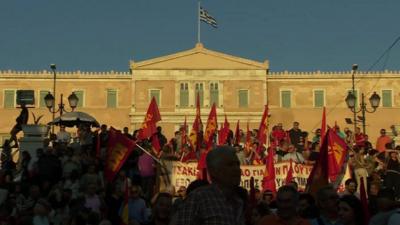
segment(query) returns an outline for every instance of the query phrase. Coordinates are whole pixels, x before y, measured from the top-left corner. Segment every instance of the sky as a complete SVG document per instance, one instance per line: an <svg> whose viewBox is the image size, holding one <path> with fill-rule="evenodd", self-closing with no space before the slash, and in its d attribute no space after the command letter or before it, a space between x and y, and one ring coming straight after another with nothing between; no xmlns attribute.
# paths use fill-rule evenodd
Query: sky
<svg viewBox="0 0 400 225"><path fill-rule="evenodd" d="M0 70L48 70L51 63L57 64L57 69L63 71L129 71L129 60L139 61L170 54L193 48L197 41L198 2L193 0L22 0L0 0ZM206 23L201 23L201 42L209 49L258 61L270 60L270 71L342 71L351 70L351 64L359 64L360 70L400 70L400 44L396 43L387 54L382 55L400 35L400 0L202 0L201 5L217 20L218 26L217 30ZM376 60L383 55L382 60Z"/></svg>

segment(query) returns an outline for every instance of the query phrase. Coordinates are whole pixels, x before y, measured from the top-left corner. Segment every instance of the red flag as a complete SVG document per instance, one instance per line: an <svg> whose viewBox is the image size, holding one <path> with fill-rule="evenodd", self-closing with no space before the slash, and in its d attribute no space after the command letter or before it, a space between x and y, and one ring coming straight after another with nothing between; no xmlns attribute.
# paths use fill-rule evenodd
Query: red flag
<svg viewBox="0 0 400 225"><path fill-rule="evenodd" d="M370 215L369 211L367 195L364 184L364 180L362 176L360 179L360 198L362 205L362 209L364 213L365 223L365 225L369 224Z"/></svg>
<svg viewBox="0 0 400 225"><path fill-rule="evenodd" d="M312 193L317 191L320 187L326 185L330 182L334 183L334 187L339 183L338 176L344 173L347 165L345 162L347 151L347 146L345 142L338 136L334 129L328 128L325 136L322 142L319 158L314 166L312 171L308 179L307 186L307 190Z"/></svg>
<svg viewBox="0 0 400 225"><path fill-rule="evenodd" d="M219 131L219 135L218 137L219 141L219 145L222 145L226 143L228 138L230 129L229 128L230 125L227 119L227 117L225 114L225 120Z"/></svg>
<svg viewBox="0 0 400 225"><path fill-rule="evenodd" d="M306 192L311 193L317 193L317 192L320 188L329 184L328 163L328 144L329 135L325 135L325 136L322 142L318 159L314 165L312 170L307 181L306 190ZM328 128L328 132L332 131Z"/></svg>
<svg viewBox="0 0 400 225"><path fill-rule="evenodd" d="M222 123L221 122L220 129L216 132L218 132L218 145L223 145L222 141L223 141L224 124Z"/></svg>
<svg viewBox="0 0 400 225"><path fill-rule="evenodd" d="M240 120L238 120L237 123L235 133L235 145L239 145L240 143L240 137L241 139L240 134L240 130L239 126Z"/></svg>
<svg viewBox="0 0 400 225"><path fill-rule="evenodd" d="M153 97L149 106L143 123L142 124L142 128L140 131L139 135L139 139L145 139L150 137L155 133L157 132L156 127L156 123L161 120L160 112L159 111L155 98Z"/></svg>
<svg viewBox="0 0 400 225"><path fill-rule="evenodd" d="M326 109L327 108L323 107L323 111L321 123L320 139L320 145L322 145L322 141L325 135L326 131Z"/></svg>
<svg viewBox="0 0 400 225"><path fill-rule="evenodd" d="M293 179L293 173L292 160L290 160L290 164L288 172L286 177L285 182L286 185L290 183Z"/></svg>
<svg viewBox="0 0 400 225"><path fill-rule="evenodd" d="M205 181L208 181L208 175L207 170L208 169L204 168L202 170L202 176L203 177L199 178Z"/></svg>
<svg viewBox="0 0 400 225"><path fill-rule="evenodd" d="M207 146L207 150L210 150L213 144L214 136L215 132L217 128L217 118L215 102L212 106L207 122L206 128L204 136L204 140Z"/></svg>
<svg viewBox="0 0 400 225"><path fill-rule="evenodd" d="M268 105L265 105L265 107L264 111L260 125L258 132L258 136L257 139L259 140L259 144L257 149L257 153L260 154L261 150L262 152L263 146L267 143L268 129Z"/></svg>
<svg viewBox="0 0 400 225"><path fill-rule="evenodd" d="M197 168L200 174L199 173L199 177L201 180L205 173L204 170L206 171L207 166L206 163L206 157L208 152L206 150L205 152L201 152L200 155L197 166Z"/></svg>
<svg viewBox="0 0 400 225"><path fill-rule="evenodd" d="M159 142L158 136L157 134L153 134L151 138L151 144L155 151L156 151L156 152L158 156L161 150L161 148Z"/></svg>
<svg viewBox="0 0 400 225"><path fill-rule="evenodd" d="M274 159L274 150L271 148L269 148L268 153L266 167L264 174L263 185L263 190L271 190L272 192L276 192L275 174Z"/></svg>
<svg viewBox="0 0 400 225"><path fill-rule="evenodd" d="M129 179L125 178L125 185L124 196L124 200L122 209L120 213L121 221L121 225L128 225L129 223L129 209L128 205L129 199L129 189L128 180Z"/></svg>
<svg viewBox="0 0 400 225"><path fill-rule="evenodd" d="M124 135L119 131L116 130L111 126L109 131L108 148L108 153L105 167L104 172L105 177L108 181L112 182L115 176L118 172L132 151L135 144L135 142Z"/></svg>
<svg viewBox="0 0 400 225"><path fill-rule="evenodd" d="M205 152L201 152L197 167L197 169L201 172L200 176L204 176L204 169L206 169L206 157L209 150L210 152L213 143L214 135L215 132L217 128L217 121L216 108L215 104L213 104L208 119L206 129L204 136L205 144L207 145L206 150Z"/></svg>
<svg viewBox="0 0 400 225"><path fill-rule="evenodd" d="M337 133L332 130L328 130L327 134L325 135L329 135L328 142L328 157L327 155L328 164L329 178L331 182L336 182L336 180L339 174L343 173L345 168L344 169L345 161L347 153L347 145L344 140L339 137Z"/></svg>
<svg viewBox="0 0 400 225"><path fill-rule="evenodd" d="M200 145L199 141L197 140L199 139L198 135L200 131L200 128L202 124L201 118L200 107L200 100L199 95L197 92L196 103L196 114L195 118L189 138L190 143L193 149L193 150L197 150Z"/></svg>

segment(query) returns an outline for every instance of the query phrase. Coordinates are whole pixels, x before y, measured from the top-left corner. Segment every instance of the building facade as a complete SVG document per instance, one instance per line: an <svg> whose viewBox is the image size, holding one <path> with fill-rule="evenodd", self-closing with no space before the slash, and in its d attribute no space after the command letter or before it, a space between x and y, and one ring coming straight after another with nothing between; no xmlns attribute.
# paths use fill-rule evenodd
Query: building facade
<svg viewBox="0 0 400 225"><path fill-rule="evenodd" d="M259 62L238 57L207 49L201 44L197 44L193 49L139 62L130 61L130 72L57 72L56 87L56 103L60 101L60 94L64 94L63 101L67 105L67 97L72 91L80 98L77 111L84 111L94 116L98 121L121 129L126 126L133 130L140 127L152 96L156 98L162 117L160 124L169 138L182 125L186 115L189 124L194 120L196 94L200 96L202 120L206 122L212 103L216 104L220 124L226 114L233 130L238 119L243 129L248 122L251 128L257 128L260 122L264 107L268 103L270 110L270 125L282 122L285 128L289 129L294 121L298 121L302 129L311 132L320 126L323 106L327 108L327 121L332 127L335 122L342 128L354 126L345 123L345 118L352 118L353 114L346 106L345 98L352 87L351 71L343 72L269 72L269 61ZM35 90L35 107L29 110L38 115L45 115L40 122L45 123L51 121L52 116L45 106L44 97L47 93L53 91L53 73L49 71L31 71L0 71L0 139L8 137L19 111L16 104L16 90ZM357 72L355 82L355 93L359 101L363 92L367 99L375 90L381 97L381 104L375 113L366 115L368 135L373 143L382 127L388 129L391 125L398 124L397 119L400 103L400 72L386 71L365 73Z"/></svg>

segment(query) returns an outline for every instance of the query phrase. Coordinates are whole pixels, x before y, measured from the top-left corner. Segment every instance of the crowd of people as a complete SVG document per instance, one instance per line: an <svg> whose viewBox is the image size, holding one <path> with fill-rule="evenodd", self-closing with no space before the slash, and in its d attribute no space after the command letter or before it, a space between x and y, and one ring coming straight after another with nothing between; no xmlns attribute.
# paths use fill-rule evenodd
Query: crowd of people
<svg viewBox="0 0 400 225"><path fill-rule="evenodd" d="M275 162L288 160L311 165L316 163L321 145L321 129L310 132L302 131L298 122L294 122L292 128L284 129L281 123L273 126L269 135L268 148L259 143L256 130L246 132L241 130L237 132L230 131L228 137L223 145L214 144L210 152L202 141L202 133L197 134L197 146L191 146L189 135L184 128L176 131L174 136L168 141L159 126L153 136L157 137L159 149L155 149L151 140L139 140L139 129L131 133L126 126L121 133L140 144L149 154L136 147L125 162L115 179L111 182L106 180L103 173L106 161L109 128L103 124L99 130L93 131L89 126L80 126L74 138L62 125L57 134L52 134L43 143L34 156L27 151L22 151L18 162L13 162L10 143L6 141L2 147L0 178L0 224L73 225L123 224L122 207L128 202L128 224L138 225L145 224L180 224L184 225L199 224L245 224L254 225L273 224L352 225L378 224L400 225L400 168L399 157L400 147L396 146L392 138L382 129L374 147L368 139L358 128L353 132L346 127L342 132L338 126L334 128L337 135L345 141L349 150L349 165L353 178L346 180L346 192L340 193L332 186L321 187L316 193L300 193L294 180L279 188L276 193L256 187L249 191L239 186L241 173L239 165L255 165L267 162L267 153L270 148L275 152ZM208 177L194 181L187 187L183 186L176 189L170 185L160 188L162 182L168 183L163 175L168 174L168 166L174 161L190 162L200 160L202 153L207 152L206 161ZM368 194L368 216L364 210L359 196L361 179L365 180L365 188Z"/></svg>

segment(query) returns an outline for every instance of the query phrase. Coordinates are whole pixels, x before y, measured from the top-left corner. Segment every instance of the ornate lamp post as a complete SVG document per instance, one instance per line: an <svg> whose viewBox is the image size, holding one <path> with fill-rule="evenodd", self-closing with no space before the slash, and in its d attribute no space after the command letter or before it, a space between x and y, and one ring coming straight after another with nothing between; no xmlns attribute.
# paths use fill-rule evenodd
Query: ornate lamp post
<svg viewBox="0 0 400 225"><path fill-rule="evenodd" d="M355 75L358 69L358 64L353 64L352 67L352 91L354 97L355 89ZM355 132L357 125L357 121L356 114L357 114L354 110L353 113L354 127L353 132ZM355 103L355 98L354 101Z"/></svg>
<svg viewBox="0 0 400 225"><path fill-rule="evenodd" d="M56 65L51 63L50 67L53 72L53 92L54 96L49 92L44 98L46 106L51 113L53 114L52 118L55 119L55 114L59 112L61 117L64 111L65 112L71 112L77 107L79 100L79 98L75 95L74 91L73 93L69 95L68 100L71 110L69 111L65 110L65 105L63 102L63 94L60 95L60 102L58 105L58 109L56 109L55 99L56 91ZM52 127L52 133L54 133L54 124Z"/></svg>
<svg viewBox="0 0 400 225"><path fill-rule="evenodd" d="M375 92L373 93L369 99L370 105L371 103L372 110L367 110L367 105L365 101L365 96L363 92L362 94L360 108L359 110L356 110L356 99L355 95L351 92L349 92L345 100L348 107L354 114L356 114L360 112L362 113L362 117L361 120L363 128L363 133L366 134L366 117L365 119L366 112L370 113L374 113L379 106L380 100L380 96Z"/></svg>

